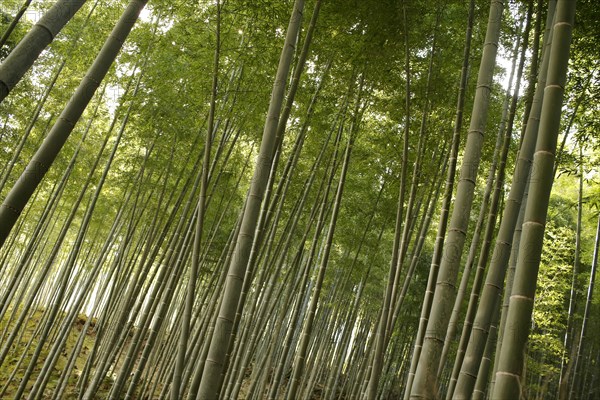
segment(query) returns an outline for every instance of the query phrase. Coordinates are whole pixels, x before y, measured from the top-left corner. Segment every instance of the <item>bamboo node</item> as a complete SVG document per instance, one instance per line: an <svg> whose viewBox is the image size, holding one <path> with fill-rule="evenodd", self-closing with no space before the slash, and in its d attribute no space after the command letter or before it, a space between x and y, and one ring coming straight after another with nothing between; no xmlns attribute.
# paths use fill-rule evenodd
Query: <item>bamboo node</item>
<svg viewBox="0 0 600 400"><path fill-rule="evenodd" d="M6 204L2 204L2 208L3 207L7 209L17 215L20 215L20 210L10 205Z"/></svg>

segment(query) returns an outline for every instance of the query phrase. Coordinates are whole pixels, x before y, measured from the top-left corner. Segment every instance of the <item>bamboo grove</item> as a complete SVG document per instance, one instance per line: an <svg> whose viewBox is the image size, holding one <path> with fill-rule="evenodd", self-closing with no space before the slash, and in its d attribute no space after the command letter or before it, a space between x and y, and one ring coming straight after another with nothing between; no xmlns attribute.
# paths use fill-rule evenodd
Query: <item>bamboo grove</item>
<svg viewBox="0 0 600 400"><path fill-rule="evenodd" d="M600 237L600 6L593 0L427 0L217 0L197 2L153 0L2 0L0 18L0 399L598 399L600 393L600 304L594 288Z"/></svg>

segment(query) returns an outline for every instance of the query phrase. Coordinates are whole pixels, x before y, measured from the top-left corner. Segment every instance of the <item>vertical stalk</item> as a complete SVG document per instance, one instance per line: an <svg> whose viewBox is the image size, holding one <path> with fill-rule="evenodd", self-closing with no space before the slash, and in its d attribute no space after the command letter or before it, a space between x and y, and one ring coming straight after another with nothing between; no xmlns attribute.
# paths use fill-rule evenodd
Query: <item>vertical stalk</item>
<svg viewBox="0 0 600 400"><path fill-rule="evenodd" d="M415 380L411 389L410 399L434 399L437 395L437 372L446 331L452 309L459 266L466 238L478 169L480 160L490 100L504 4L503 0L491 0L488 22L471 119L454 205L444 251L432 303L431 313L424 338L422 352L416 369Z"/></svg>
<svg viewBox="0 0 600 400"><path fill-rule="evenodd" d="M473 324L479 328L472 333L473 338L469 341L465 355L465 362L478 364L485 349L485 344L494 309L499 300L511 251L511 246L525 190L531 169L532 158L538 134L540 114L544 100L543 96L549 62L551 37L550 30L552 23L555 3L551 0L548 6L547 28L544 37L546 46L538 78L537 86L524 137L518 154L510 190L500 224L486 278ZM462 379L471 380L475 377L459 377L457 386L462 385ZM503 335L502 324L499 335Z"/></svg>
<svg viewBox="0 0 600 400"><path fill-rule="evenodd" d="M599 215L596 233L596 236L592 264L584 314L577 350L577 354L574 361L573 374L574 374L571 387L570 394L577 396L578 394L576 391L578 387L577 383L581 380L581 376L578 375L579 370L578 366L581 361L587 325L589 321L590 312L592 305L592 299L596 272L597 268L600 243L600 215Z"/></svg>
<svg viewBox="0 0 600 400"><path fill-rule="evenodd" d="M492 398L496 399L517 398L521 396L523 384L522 379L526 344L530 328L536 284L539 267L550 193L552 186L555 155L567 71L576 0L558 0L548 71L548 80L545 90L540 122L540 134L537 141L533 164L533 172L530 185L530 194L528 198L516 272L510 301L494 390Z"/></svg>
<svg viewBox="0 0 600 400"><path fill-rule="evenodd" d="M429 275L420 316L418 330L416 336L403 399L408 400L410 394L422 348L423 341L431 307L438 273L443 251L444 239L447 229L450 206L456 171L460 138L460 132L462 128L465 97L468 77L468 69L474 19L475 1L471 0L469 4L468 21L465 36L465 42L463 54L463 60L461 72L453 134L444 194L444 198L441 210Z"/></svg>
<svg viewBox="0 0 600 400"><path fill-rule="evenodd" d="M16 85L33 64L42 51L49 45L66 24L84 4L87 0L58 0L32 28L0 65L0 103L7 97L9 93ZM3 43L0 43L1 48Z"/></svg>
<svg viewBox="0 0 600 400"><path fill-rule="evenodd" d="M246 266L250 253L260 209L272 164L272 159L276 142L276 132L284 97L285 84L287 79L294 50L294 44L299 33L304 5L304 0L295 1L277 71L259 153L242 220L240 231L231 262L223 294L223 299L213 333L197 396L199 400L216 398L221 390L222 381L221 377L225 363L226 355L231 344L230 338L241 293Z"/></svg>
<svg viewBox="0 0 600 400"><path fill-rule="evenodd" d="M59 153L94 94L111 66L138 17L138 16L148 0L132 0L117 23L82 81L46 138L29 163L19 179L7 195L0 208L0 248L1 248L28 201Z"/></svg>
<svg viewBox="0 0 600 400"><path fill-rule="evenodd" d="M180 398L181 381L185 364L185 358L188 348L190 326L195 298L196 283L200 258L200 254L206 209L206 201L212 141L218 84L220 41L221 8L219 0L216 0L216 21L215 44L210 104L208 118L200 186L200 192L196 210L197 216L192 251L192 255L188 278L188 283L181 326L180 339L171 386L171 399L176 400Z"/></svg>

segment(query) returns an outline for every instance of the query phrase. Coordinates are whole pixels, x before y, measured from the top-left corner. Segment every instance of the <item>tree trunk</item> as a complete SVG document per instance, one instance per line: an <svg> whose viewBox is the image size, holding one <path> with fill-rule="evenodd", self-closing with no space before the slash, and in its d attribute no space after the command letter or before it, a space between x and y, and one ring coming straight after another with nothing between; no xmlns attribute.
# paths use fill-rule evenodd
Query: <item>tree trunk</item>
<svg viewBox="0 0 600 400"><path fill-rule="evenodd" d="M7 97L9 93L16 85L33 64L39 55L52 41L65 25L75 14L87 0L58 0L33 27L29 33L24 37L8 56L0 66L0 103Z"/></svg>
<svg viewBox="0 0 600 400"><path fill-rule="evenodd" d="M243 283L243 279L253 240L257 221L269 174L271 167L276 138L276 131L283 102L285 85L289 71L295 42L300 29L304 0L296 0L288 28L272 92L270 104L260 149L236 247L233 255L225 285L222 302L212 338L197 397L198 400L213 399L217 397L221 389L223 369L225 362L225 357L231 344L230 337Z"/></svg>
<svg viewBox="0 0 600 400"><path fill-rule="evenodd" d="M581 381L581 375L578 367L581 362L584 344L586 336L586 329L589 322L589 318L592 305L592 300L596 273L600 248L600 215L598 220L594 250L587 295L584 313L579 340L577 347L577 354L573 363L573 378L570 393L571 396L578 396L578 388L584 385L577 385L577 383Z"/></svg>
<svg viewBox="0 0 600 400"><path fill-rule="evenodd" d="M487 336L494 309L498 303L503 285L510 254L511 245L531 167L531 161L538 133L540 112L543 102L543 96L546 79L546 74L550 52L550 48L546 47L538 78L538 82L526 131L519 151L509 194L500 224L486 278L473 324L479 328L473 333L465 354L465 364L479 365L487 340ZM549 33L554 7L550 2L548 10L548 26L546 31L545 38L550 38ZM463 378L459 375L457 387L463 384L462 380L466 379L468 385L474 384L475 377L467 376ZM503 334L501 325L499 336ZM544 41L547 45L551 40Z"/></svg>
<svg viewBox="0 0 600 400"><path fill-rule="evenodd" d="M405 400L409 398L421 350L432 302L435 285L443 251L444 239L446 232L455 177L460 139L460 132L462 128L465 96L468 77L468 71L475 7L475 0L470 0L462 66L459 86L455 120L447 174L437 233L436 236L428 280L419 320L418 330L416 336L404 394Z"/></svg>
<svg viewBox="0 0 600 400"><path fill-rule="evenodd" d="M466 236L473 199L474 189L480 160L489 103L504 4L502 0L491 0L488 25L479 73L472 115L454 207L446 240L444 256L442 258L431 310L431 314L429 319L410 397L416 399L434 399L437 395L437 372L442 349L455 295L455 285Z"/></svg>
<svg viewBox="0 0 600 400"><path fill-rule="evenodd" d="M540 121L540 131L534 157L530 194L527 203L516 273L512 291L498 369L492 399L519 398L522 394L523 383L521 377L523 370L526 344L530 328L537 277L539 267L549 200L553 178L554 156L559 128L564 89L568 64L571 36L576 4L575 0L558 0L548 73L548 81L545 89L543 106Z"/></svg>
<svg viewBox="0 0 600 400"><path fill-rule="evenodd" d="M97 57L55 124L19 179L7 195L0 208L0 249L4 243L16 221L33 193L52 164L87 106L117 55L137 19L147 0L132 0L109 36ZM68 5L60 7L71 11L75 6ZM81 0L73 3L82 4ZM51 17L57 19L58 15Z"/></svg>

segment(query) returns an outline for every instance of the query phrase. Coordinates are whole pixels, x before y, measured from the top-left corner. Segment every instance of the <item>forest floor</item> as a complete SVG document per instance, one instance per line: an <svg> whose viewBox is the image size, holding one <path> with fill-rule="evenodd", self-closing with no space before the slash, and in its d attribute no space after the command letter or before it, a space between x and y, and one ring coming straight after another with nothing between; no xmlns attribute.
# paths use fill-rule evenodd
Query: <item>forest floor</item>
<svg viewBox="0 0 600 400"><path fill-rule="evenodd" d="M21 377L25 375L27 368L39 342L39 337L44 326L46 314L44 308L37 308L25 323L25 327L19 330L5 359L0 368L0 399L13 399L19 388L20 379L14 377ZM51 399L61 383L61 374L69 362L69 358L78 342L87 321L87 315L81 314L76 318L65 345L61 350L45 388L42 399ZM74 400L78 398L79 390L78 379L84 369L88 357L93 348L96 336L95 321L92 321L85 334L78 357L74 361L73 369L60 398L67 400ZM9 309L0 323L0 348L2 348L13 331L19 317L19 310ZM42 349L22 397L26 397L31 390L49 353L50 346L46 344ZM109 375L97 392L95 399L102 400L107 399L114 378ZM321 398L322 392L322 386L317 383L310 400L317 400ZM247 380L242 386L240 393L240 399L245 399L248 388ZM53 343L52 336L57 334L57 330L51 330L51 337L46 343ZM117 370L124 356L123 351L117 361Z"/></svg>
<svg viewBox="0 0 600 400"><path fill-rule="evenodd" d="M44 325L44 309L36 309L27 321L24 328L19 331L0 369L0 399L9 398L14 398L20 384L20 379L15 377L23 377L39 342L39 337ZM61 350L58 358L52 370L42 398L50 399L60 383L61 373L69 362L69 357L76 345L88 318L82 314L76 318L65 345ZM94 321L92 321L83 339L83 343L79 355L74 362L73 371L62 394L61 399L76 399L78 391L77 378L83 370L88 356L92 349L95 340ZM16 325L19 314L13 310L9 309L5 316L0 322L0 343L4 344ZM32 388L48 355L50 346L46 345L42 349L36 365L31 372L31 376L24 394L25 396ZM110 386L109 381L99 389L96 399L103 399L107 397ZM54 330L51 334L57 334Z"/></svg>

